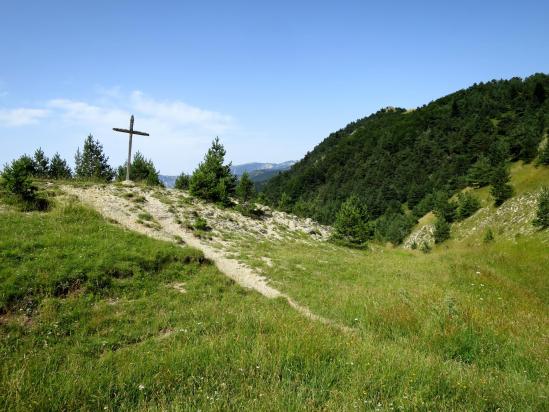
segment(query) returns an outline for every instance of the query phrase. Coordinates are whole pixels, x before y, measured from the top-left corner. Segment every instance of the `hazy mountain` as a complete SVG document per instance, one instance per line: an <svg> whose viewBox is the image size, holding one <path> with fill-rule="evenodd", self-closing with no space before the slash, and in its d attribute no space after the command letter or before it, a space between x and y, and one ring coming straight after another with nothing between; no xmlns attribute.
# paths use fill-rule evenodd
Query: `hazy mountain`
<svg viewBox="0 0 549 412"><path fill-rule="evenodd" d="M231 171L237 176L241 176L246 170L250 175L251 180L256 183L265 182L274 176L283 171L290 169L292 165L296 163L296 161L288 161L280 163L265 163L255 162L232 166ZM170 188L174 187L177 176L161 175L158 177L166 187Z"/></svg>
<svg viewBox="0 0 549 412"><path fill-rule="evenodd" d="M288 170L297 161L287 161L282 163L263 163L255 162L232 166L231 170L235 175L240 176L246 171L251 174L257 171L281 171Z"/></svg>
<svg viewBox="0 0 549 412"><path fill-rule="evenodd" d="M177 176L161 175L159 175L159 178L162 183L167 187L169 188L173 188L175 184L175 180L177 179Z"/></svg>

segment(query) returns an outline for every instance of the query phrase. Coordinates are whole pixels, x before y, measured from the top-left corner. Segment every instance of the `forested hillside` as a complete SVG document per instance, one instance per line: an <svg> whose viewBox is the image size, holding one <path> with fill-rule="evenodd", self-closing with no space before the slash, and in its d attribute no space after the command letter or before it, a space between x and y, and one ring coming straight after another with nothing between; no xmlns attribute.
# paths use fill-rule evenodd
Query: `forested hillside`
<svg viewBox="0 0 549 412"><path fill-rule="evenodd" d="M383 109L372 115L349 124L344 128L330 135L288 171L275 176L265 187L264 196L270 204L299 215L312 217L323 223L333 223L341 204L352 195L356 195L366 207L369 221L377 221L378 227L398 222L406 229L419 217L434 207L437 196L449 197L457 190L468 185L478 187L490 184L494 171L505 167L509 161L523 160L528 163L535 159L544 135L545 125L549 123L549 75L536 74L525 79L515 78L476 84L413 110L398 108Z"/></svg>

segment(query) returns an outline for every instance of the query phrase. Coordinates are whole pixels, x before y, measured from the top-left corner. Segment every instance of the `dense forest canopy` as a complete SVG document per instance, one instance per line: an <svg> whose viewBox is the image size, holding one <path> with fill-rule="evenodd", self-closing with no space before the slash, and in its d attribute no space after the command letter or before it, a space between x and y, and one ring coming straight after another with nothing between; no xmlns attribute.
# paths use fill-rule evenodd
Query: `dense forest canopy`
<svg viewBox="0 0 549 412"><path fill-rule="evenodd" d="M342 203L353 194L365 204L370 219L386 225L393 221L411 216L415 218L432 209L437 195L442 192L449 196L457 190L468 185L481 186L489 184L491 171L510 161L521 160L529 163L538 155L538 147L549 119L549 75L536 74L525 79L517 78L477 84L444 97L416 109L388 108L349 124L344 128L330 135L289 170L276 176L267 183L263 192L268 203L299 215L312 217L323 223L333 223Z"/></svg>

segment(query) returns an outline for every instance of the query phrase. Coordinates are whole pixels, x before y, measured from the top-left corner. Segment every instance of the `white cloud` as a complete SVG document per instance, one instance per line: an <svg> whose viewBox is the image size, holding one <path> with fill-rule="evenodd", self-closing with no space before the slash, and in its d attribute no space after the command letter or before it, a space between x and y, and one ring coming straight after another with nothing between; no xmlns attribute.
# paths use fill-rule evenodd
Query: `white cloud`
<svg viewBox="0 0 549 412"><path fill-rule="evenodd" d="M96 99L89 101L61 98L49 100L34 109L16 108L5 110L0 109L0 126L21 126L40 122L40 137L55 142L67 142L67 152L73 152L87 134L91 133L100 140L114 165L123 163L126 154L127 136L113 131L113 127L128 128L131 113L135 115L135 129L150 133L150 137L137 137L134 141L134 151L140 150L153 160L165 172L176 174L183 170L190 172L201 159L214 137L218 134L225 142L236 131L235 119L228 115L194 106L179 100L158 100L139 91L124 93L117 88L98 90Z"/></svg>
<svg viewBox="0 0 549 412"><path fill-rule="evenodd" d="M27 125L37 123L39 119L46 117L49 113L49 111L45 109L17 108L13 109L0 109L0 126L14 127Z"/></svg>
<svg viewBox="0 0 549 412"><path fill-rule="evenodd" d="M198 137L204 134L208 135L224 133L232 127L234 123L232 117L215 112L202 109L177 100L169 101L160 101L147 96L139 91L134 91L128 96L116 96L113 92L109 101L104 93L100 104L96 105L81 101L66 99L51 99L47 104L48 109L54 110L62 121L83 124L95 127L106 125L110 127L124 127L129 120L130 113L135 114L137 122L155 129L155 136L159 132L164 134L168 137Z"/></svg>
<svg viewBox="0 0 549 412"><path fill-rule="evenodd" d="M110 107L104 107L92 105L86 102L64 99L54 99L47 102L47 107L54 110L59 120L67 122L72 122L94 127L111 124L119 123L129 117L129 112L121 109Z"/></svg>
<svg viewBox="0 0 549 412"><path fill-rule="evenodd" d="M161 120L171 122L178 125L197 125L213 132L218 133L222 133L232 126L233 119L229 116L191 106L181 101L160 101L147 97L141 91L133 91L130 98L132 108L136 111L145 115Z"/></svg>

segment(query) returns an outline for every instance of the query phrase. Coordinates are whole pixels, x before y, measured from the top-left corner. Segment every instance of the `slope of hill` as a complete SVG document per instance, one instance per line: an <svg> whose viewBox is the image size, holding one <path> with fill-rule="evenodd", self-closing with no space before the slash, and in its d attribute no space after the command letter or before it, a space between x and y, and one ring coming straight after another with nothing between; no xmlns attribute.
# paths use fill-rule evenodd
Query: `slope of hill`
<svg viewBox="0 0 549 412"><path fill-rule="evenodd" d="M274 177L265 185L264 192L271 205L283 204L285 209L304 216L310 216L324 223L332 222L342 202L352 194L357 195L367 206L372 221L384 215L390 220L403 213L401 209L405 203L418 219L429 209L428 196L437 191L446 191L449 195L466 186L472 165L482 160L494 167L507 159L529 161L534 158L549 115L549 75L537 74L525 79L516 78L477 84L432 102L415 110L392 108L384 109L368 117L361 119L330 135L288 171Z"/></svg>
<svg viewBox="0 0 549 412"><path fill-rule="evenodd" d="M7 206L0 209L0 346L4 356L0 374L0 406L7 410L119 410L208 409L225 410L351 410L358 406L374 410L545 410L548 372L546 334L548 322L549 231L527 231L523 236L497 236L491 243L458 240L435 247L430 254L372 243L368 251L351 250L325 241L331 230L310 220L267 209L263 220L246 219L235 211L198 201L182 191L117 184L101 185L68 181L67 185L43 184L43 190L56 201L51 212L16 213ZM518 196L507 201L501 208L530 192L535 193L546 180L548 170L518 163L513 168L513 180ZM512 207L510 221L524 213ZM498 213L490 208L482 220ZM462 222L476 222L477 214ZM246 274L255 274L249 285ZM104 217L89 209L94 206ZM237 262L227 269L225 262ZM189 246L203 248L204 254Z"/></svg>
<svg viewBox="0 0 549 412"><path fill-rule="evenodd" d="M468 218L462 221L453 223L451 227L451 239L444 244L448 247L461 246L465 244L469 246L476 246L481 245L488 230L493 232L494 237L509 240L531 235L538 231L532 224L537 212L537 199L543 186L549 186L549 167L538 166L517 162L511 166L511 184L514 190L514 196L498 208L494 207L494 203L488 187L475 189L467 188L463 190L470 193L481 201L481 208ZM420 245L424 242L434 244L434 225L435 217L431 211L420 219L410 235L406 239L402 245L406 248L411 248L413 244Z"/></svg>

